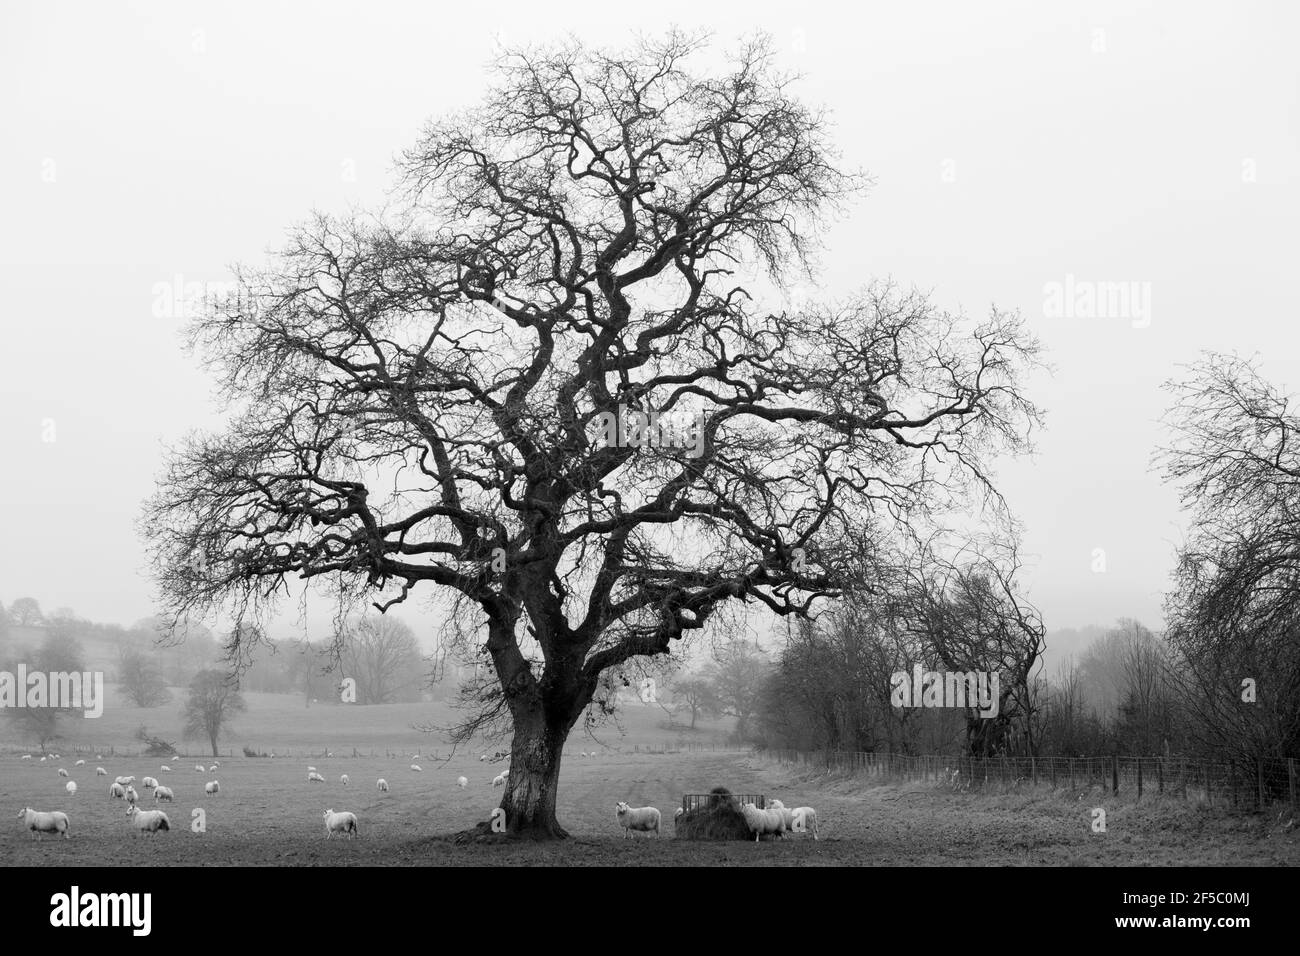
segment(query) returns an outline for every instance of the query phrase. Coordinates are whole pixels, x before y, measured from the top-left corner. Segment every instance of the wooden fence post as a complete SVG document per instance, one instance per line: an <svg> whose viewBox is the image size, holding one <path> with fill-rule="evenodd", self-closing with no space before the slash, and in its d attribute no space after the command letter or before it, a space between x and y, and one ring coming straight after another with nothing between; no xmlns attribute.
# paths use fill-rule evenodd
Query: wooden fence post
<svg viewBox="0 0 1300 956"><path fill-rule="evenodd" d="M1113 794L1118 796L1119 790L1119 765L1118 754L1112 756L1112 772Z"/></svg>
<svg viewBox="0 0 1300 956"><path fill-rule="evenodd" d="M1137 758L1137 795L1139 800L1141 799L1143 790L1143 759L1140 757Z"/></svg>

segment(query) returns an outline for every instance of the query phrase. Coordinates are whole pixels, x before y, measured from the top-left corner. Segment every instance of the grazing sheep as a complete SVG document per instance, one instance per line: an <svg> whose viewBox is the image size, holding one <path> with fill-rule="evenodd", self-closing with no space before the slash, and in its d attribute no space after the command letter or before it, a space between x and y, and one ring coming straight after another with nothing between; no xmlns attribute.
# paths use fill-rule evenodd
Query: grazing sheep
<svg viewBox="0 0 1300 956"><path fill-rule="evenodd" d="M220 792L219 782L215 780L205 784L205 794L216 794Z"/></svg>
<svg viewBox="0 0 1300 956"><path fill-rule="evenodd" d="M71 795L76 793L77 789L77 785L75 781L69 780L65 786L66 791Z"/></svg>
<svg viewBox="0 0 1300 956"><path fill-rule="evenodd" d="M340 780L343 785L345 786L349 785L350 779L347 773L341 775Z"/></svg>
<svg viewBox="0 0 1300 956"><path fill-rule="evenodd" d="M377 781L377 790L381 792L389 792L389 786L385 778L379 778Z"/></svg>
<svg viewBox="0 0 1300 956"><path fill-rule="evenodd" d="M159 786L154 789L154 798L157 803L159 801L174 802L174 797L173 791L168 787L164 786Z"/></svg>
<svg viewBox="0 0 1300 956"><path fill-rule="evenodd" d="M79 759L75 762L74 766L82 766L87 762L83 759Z"/></svg>
<svg viewBox="0 0 1300 956"><path fill-rule="evenodd" d="M44 762L47 760L47 756L43 756L40 758L40 762Z"/></svg>
<svg viewBox="0 0 1300 956"><path fill-rule="evenodd" d="M417 764L412 763L410 766L410 770L417 772L421 772L422 768Z"/></svg>
<svg viewBox="0 0 1300 956"><path fill-rule="evenodd" d="M63 833L65 839L70 838L69 819L66 813L58 811L44 812L25 807L18 815L18 819L24 821L26 827L31 830L34 838L38 837L40 833Z"/></svg>
<svg viewBox="0 0 1300 956"><path fill-rule="evenodd" d="M682 816L685 811L683 807L677 807L675 811L674 816L675 821Z"/></svg>
<svg viewBox="0 0 1300 956"><path fill-rule="evenodd" d="M102 767L96 767L96 776L107 776L107 770Z"/></svg>
<svg viewBox="0 0 1300 956"><path fill-rule="evenodd" d="M460 776L457 780L458 786L463 789L467 786L468 782L467 778L464 776Z"/></svg>
<svg viewBox="0 0 1300 956"><path fill-rule="evenodd" d="M215 769L220 767L220 762L215 760L211 766L210 770Z"/></svg>
<svg viewBox="0 0 1300 956"><path fill-rule="evenodd" d="M616 815L619 825L623 827L625 839L631 836L632 831L654 832L657 836L661 836L660 829L660 823L661 815L659 809L652 807L632 808L625 802L618 802L616 806Z"/></svg>
<svg viewBox="0 0 1300 956"><path fill-rule="evenodd" d="M323 812L327 834L327 839L332 837L333 832L350 832L354 837L359 835L355 813L345 811L336 813L333 809L328 809Z"/></svg>
<svg viewBox="0 0 1300 956"><path fill-rule="evenodd" d="M68 777L70 773L63 768L59 768L58 773L59 777Z"/></svg>
<svg viewBox="0 0 1300 956"><path fill-rule="evenodd" d="M115 780L115 782L124 786L130 785L134 782L135 778L134 776L118 776Z"/></svg>
<svg viewBox="0 0 1300 956"><path fill-rule="evenodd" d="M157 787L158 785L157 779L146 775L142 781L142 787L146 789L152 789Z"/></svg>
<svg viewBox="0 0 1300 956"><path fill-rule="evenodd" d="M317 772L309 772L308 777L307 776L308 782L325 782L325 778Z"/></svg>
<svg viewBox="0 0 1300 956"><path fill-rule="evenodd" d="M129 804L134 805L138 799L138 794L134 787L128 784L125 790L125 798Z"/></svg>
<svg viewBox="0 0 1300 956"><path fill-rule="evenodd" d="M493 787L504 786L509 775L509 770L504 770L493 779L492 784Z"/></svg>
<svg viewBox="0 0 1300 956"><path fill-rule="evenodd" d="M816 812L813 807L800 807L792 811L792 822L790 829L796 832L811 832L815 841L819 839Z"/></svg>
<svg viewBox="0 0 1300 956"><path fill-rule="evenodd" d="M166 765L161 765L160 769L162 773L163 772L172 772L170 766Z"/></svg>
<svg viewBox="0 0 1300 956"><path fill-rule="evenodd" d="M142 833L155 834L160 830L167 831L171 829L170 822L166 814L160 810L151 810L143 811L134 805L129 806L126 813L132 824Z"/></svg>
<svg viewBox="0 0 1300 956"><path fill-rule="evenodd" d="M755 834L755 842L758 842L762 835L768 833L775 833L779 838L784 838L785 818L781 808L761 810L753 803L746 803L741 806L741 812L750 831Z"/></svg>
<svg viewBox="0 0 1300 956"><path fill-rule="evenodd" d="M311 773L317 772L317 768L314 766L308 766L307 770L310 774Z"/></svg>
<svg viewBox="0 0 1300 956"><path fill-rule="evenodd" d="M30 760L32 759L32 755L28 754L21 756L22 761L23 760Z"/></svg>
<svg viewBox="0 0 1300 956"><path fill-rule="evenodd" d="M205 773L205 767L201 764L196 764L194 768L194 772Z"/></svg>
<svg viewBox="0 0 1300 956"><path fill-rule="evenodd" d="M783 820L783 825L786 830L791 830L792 828L794 811L786 808L780 800L774 799L767 802L767 808L770 810L775 810L781 813Z"/></svg>
<svg viewBox="0 0 1300 956"><path fill-rule="evenodd" d="M109 789L109 797L116 799L124 799L126 794L125 789L120 783L113 783Z"/></svg>

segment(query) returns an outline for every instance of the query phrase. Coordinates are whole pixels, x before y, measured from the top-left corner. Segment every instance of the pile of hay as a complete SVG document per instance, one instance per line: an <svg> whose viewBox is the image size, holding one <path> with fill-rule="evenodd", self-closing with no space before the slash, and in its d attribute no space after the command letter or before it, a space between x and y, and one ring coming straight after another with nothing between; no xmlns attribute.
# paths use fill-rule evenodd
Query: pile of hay
<svg viewBox="0 0 1300 956"><path fill-rule="evenodd" d="M738 802L726 787L715 787L710 791L711 797L704 806L685 812L675 820L675 838L720 841L729 840L751 840L752 836L741 813Z"/></svg>

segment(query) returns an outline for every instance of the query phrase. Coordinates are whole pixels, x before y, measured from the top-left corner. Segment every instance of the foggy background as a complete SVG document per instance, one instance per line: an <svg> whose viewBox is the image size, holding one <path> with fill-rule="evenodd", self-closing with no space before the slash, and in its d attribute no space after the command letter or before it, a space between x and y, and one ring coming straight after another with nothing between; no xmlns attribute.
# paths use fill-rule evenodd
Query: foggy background
<svg viewBox="0 0 1300 956"><path fill-rule="evenodd" d="M67 605L87 619L129 624L154 610L135 519L159 469L161 447L222 420L205 373L180 347L184 313L171 288L227 280L232 262L258 263L308 213L378 207L392 182L391 162L430 118L478 101L495 44L558 39L571 29L589 43L623 43L630 30L706 27L716 31L715 56L754 28L771 33L802 99L829 107L846 165L864 168L876 183L827 234L820 295L840 296L878 276L930 290L937 305L979 318L993 305L1025 315L1054 369L1029 381L1028 395L1049 413L1035 458L1000 464L997 484L1024 525L1025 583L1050 632L1135 618L1156 629L1181 525L1175 495L1149 467L1167 397L1158 386L1204 349L1262 354L1262 374L1285 390L1300 387L1299 293L1290 278L1300 257L1300 79L1293 54L1300 14L1281 5L1200 4L898 5L667 4L631 8L503 3L467 7L322 4L292 12L254 4L7 7L0 14L0 289L4 308L0 389L0 493L5 503L0 552L0 601L31 595L47 610ZM1064 318L1045 315L1045 286L1075 281L1150 283L1150 324L1127 318ZM428 641L418 598L397 611Z"/></svg>

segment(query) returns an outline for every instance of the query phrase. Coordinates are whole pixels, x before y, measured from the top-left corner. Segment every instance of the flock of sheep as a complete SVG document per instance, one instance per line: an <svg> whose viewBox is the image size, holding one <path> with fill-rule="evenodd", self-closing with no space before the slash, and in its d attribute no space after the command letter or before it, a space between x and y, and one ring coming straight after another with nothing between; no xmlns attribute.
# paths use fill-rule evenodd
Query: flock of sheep
<svg viewBox="0 0 1300 956"><path fill-rule="evenodd" d="M809 832L819 840L816 812L812 807L787 808L778 800L771 800L767 809L760 809L750 801L739 808L756 842L766 833L783 838L787 831ZM151 835L172 829L170 820L162 810L143 810L138 807L139 795L134 787L135 775L116 776L108 792L110 798L126 800L129 823L141 833ZM636 831L660 835L661 812L655 807L634 808L621 800L616 805L616 818L627 839ZM41 833L62 834L66 840L70 836L69 816L61 811L39 811L25 807L17 816L36 838ZM336 811L331 808L323 811L327 839L339 832L355 837L359 835L357 815L349 811ZM142 789L152 790L155 803L174 802L174 791L150 775L141 779ZM326 782L315 766L307 766L308 783ZM509 776L509 765L491 781L493 787L504 786ZM205 783L204 792L210 796L220 793L219 781L214 779ZM194 771L208 775L220 768L220 760L208 767L196 763ZM483 754L479 761L509 759L509 754L498 753L491 756ZM380 777L375 788L382 793L390 792L388 781ZM77 784L69 779L65 787L68 794L76 794ZM466 776L459 776L456 783L463 789L469 784ZM349 786L350 778L346 772L339 777L343 786ZM98 765L96 776L107 776L107 770ZM421 766L412 762L410 770L421 773ZM59 768L58 776L69 777L68 770ZM171 767L165 764L159 770L170 773ZM679 807L674 818L678 818L685 812ZM75 766L84 766L85 760L77 760ZM59 759L56 753L49 759ZM32 759L30 754L20 759Z"/></svg>
<svg viewBox="0 0 1300 956"><path fill-rule="evenodd" d="M753 833L756 843L765 834L773 834L783 839L787 831L812 833L814 840L820 839L815 808L805 806L788 810L780 800L771 800L767 809L759 809L753 802L748 802L739 807L749 831ZM624 832L624 839L629 838L634 831L651 833L660 836L660 811L653 807L632 808L628 803L619 801L616 805L616 817ZM675 812L675 819L680 818L685 811L680 806Z"/></svg>
<svg viewBox="0 0 1300 956"><path fill-rule="evenodd" d="M141 810L136 806L140 796L133 785L136 779L134 775L116 777L108 792L110 799L124 799L128 804L127 815L133 825L143 833L153 834L171 829L170 820L162 810ZM70 835L69 816L63 811L39 811L25 807L17 816L36 839L41 833L62 834L66 840ZM323 810L327 839L337 832L359 835L356 815L348 811L337 812L332 809ZM161 785L155 777L146 776L141 779L142 789L153 790L155 802L174 802L175 797L172 788ZM326 782L315 766L307 766L307 782ZM205 794L212 795L220 793L220 782L214 779L205 784ZM213 772L220 767L219 759L209 767L196 763L194 771L205 774ZM509 775L509 766L492 781L493 787L503 786ZM377 780L376 789L383 794L391 791L387 780L381 777ZM479 760L509 760L509 754L498 753L490 757L485 754ZM70 778L64 788L70 796L77 792L77 784ZM468 778L460 775L456 782L462 789L468 786ZM350 785L350 776L345 773L340 776L340 782L344 787ZM58 754L39 757L41 762L60 759ZM108 771L100 765L95 771L97 776L106 776ZM59 768L58 777L70 777L66 768ZM417 773L423 770L417 763L412 763L409 768ZM171 766L162 764L159 771L171 773ZM74 766L83 766L86 761L79 758ZM21 760L32 760L32 754L21 756ZM98 761L103 755L96 755Z"/></svg>

